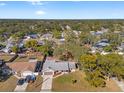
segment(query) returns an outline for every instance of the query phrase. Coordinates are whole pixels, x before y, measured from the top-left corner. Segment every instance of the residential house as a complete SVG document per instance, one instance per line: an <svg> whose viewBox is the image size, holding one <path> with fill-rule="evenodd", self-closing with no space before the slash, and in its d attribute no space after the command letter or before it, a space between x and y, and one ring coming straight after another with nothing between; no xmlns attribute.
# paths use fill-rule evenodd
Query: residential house
<svg viewBox="0 0 124 93"><path fill-rule="evenodd" d="M123 41L119 47L117 47L119 51L124 51L124 43Z"/></svg>
<svg viewBox="0 0 124 93"><path fill-rule="evenodd" d="M96 47L98 48L102 48L109 45L109 41L106 39L102 39L96 43L95 46Z"/></svg>
<svg viewBox="0 0 124 93"><path fill-rule="evenodd" d="M51 40L53 36L51 33L49 33L42 35L40 38L40 40Z"/></svg>
<svg viewBox="0 0 124 93"><path fill-rule="evenodd" d="M0 67L1 75L4 76L8 76L12 74L12 70L8 67L4 61L5 60L0 60Z"/></svg>
<svg viewBox="0 0 124 93"><path fill-rule="evenodd" d="M90 31L91 35L95 35L98 36L108 32L109 29L106 29L102 27L101 30L97 31Z"/></svg>
<svg viewBox="0 0 124 93"><path fill-rule="evenodd" d="M27 75L34 74L35 66L36 66L36 62L15 62L11 63L7 63L7 64L12 70L15 74L22 77L26 77Z"/></svg>
<svg viewBox="0 0 124 93"><path fill-rule="evenodd" d="M63 73L75 71L76 67L76 66L75 62L71 62L65 61L56 62L55 60L50 60L52 59L48 60L48 58L43 65L42 71L43 75L46 74L51 74L56 75L54 74L65 72Z"/></svg>

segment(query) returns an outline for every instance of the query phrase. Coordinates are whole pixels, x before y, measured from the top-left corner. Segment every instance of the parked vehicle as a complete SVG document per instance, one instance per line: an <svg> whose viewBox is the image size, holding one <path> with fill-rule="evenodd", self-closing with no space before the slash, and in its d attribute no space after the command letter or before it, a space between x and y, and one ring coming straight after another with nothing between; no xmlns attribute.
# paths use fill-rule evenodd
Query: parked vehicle
<svg viewBox="0 0 124 93"><path fill-rule="evenodd" d="M33 83L36 79L37 78L33 75L28 75L26 78L26 82L31 83Z"/></svg>
<svg viewBox="0 0 124 93"><path fill-rule="evenodd" d="M18 85L23 85L25 81L25 79L19 79L19 80L17 84Z"/></svg>

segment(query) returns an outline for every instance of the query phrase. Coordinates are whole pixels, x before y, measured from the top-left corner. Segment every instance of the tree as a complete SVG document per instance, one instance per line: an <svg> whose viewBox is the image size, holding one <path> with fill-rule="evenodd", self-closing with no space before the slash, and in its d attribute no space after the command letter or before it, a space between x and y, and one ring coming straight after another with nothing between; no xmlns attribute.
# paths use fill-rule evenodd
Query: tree
<svg viewBox="0 0 124 93"><path fill-rule="evenodd" d="M45 55L52 56L53 56L53 52L54 50L52 46L53 46L52 42L48 41L45 41L45 44L41 46L37 46L36 49L36 51L41 52Z"/></svg>
<svg viewBox="0 0 124 93"><path fill-rule="evenodd" d="M106 77L111 78L113 76L117 77L118 79L122 79L122 78L124 75L124 65L123 56L116 54L107 54L109 55L105 55L99 56L99 60L98 58L99 62L99 63L101 67L103 73Z"/></svg>
<svg viewBox="0 0 124 93"><path fill-rule="evenodd" d="M108 79L108 81L111 77L115 77L119 79L117 80L121 80L124 76L124 65L123 56L121 56L117 54L100 55L85 54L86 55L82 55L80 59L80 62L84 71L86 74L86 80L92 85L96 87L101 86L105 86L105 80Z"/></svg>
<svg viewBox="0 0 124 93"><path fill-rule="evenodd" d="M53 31L53 36L58 39L62 38L61 37L61 32L56 30Z"/></svg>
<svg viewBox="0 0 124 93"><path fill-rule="evenodd" d="M97 56L96 55L88 54L84 54L86 55L82 55L80 59L80 62L84 71L85 71L86 76L85 79L92 85L96 87L104 87L106 83L105 83L104 79L104 75L103 75L100 67L97 60Z"/></svg>
<svg viewBox="0 0 124 93"><path fill-rule="evenodd" d="M35 50L38 44L37 40L32 40L34 39L27 41L25 45L27 48L31 48L31 49Z"/></svg>
<svg viewBox="0 0 124 93"><path fill-rule="evenodd" d="M19 50L18 46L14 46L11 48L12 52L16 53L20 51Z"/></svg>
<svg viewBox="0 0 124 93"><path fill-rule="evenodd" d="M112 48L110 44L109 46L104 47L103 50L106 52L112 52Z"/></svg>

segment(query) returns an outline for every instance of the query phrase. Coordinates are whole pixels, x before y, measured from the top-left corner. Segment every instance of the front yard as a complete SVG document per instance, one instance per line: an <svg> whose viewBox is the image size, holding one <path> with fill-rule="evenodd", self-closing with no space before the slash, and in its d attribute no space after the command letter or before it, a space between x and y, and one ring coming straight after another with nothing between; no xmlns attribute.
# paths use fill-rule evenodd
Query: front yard
<svg viewBox="0 0 124 93"><path fill-rule="evenodd" d="M54 79L53 80L53 84L52 91L63 92L92 92L90 91L95 92L118 92L122 91L120 89L113 80L107 81L107 86L104 88L97 88L90 86L88 82L84 79L85 75L83 72L79 71L75 72L68 74L63 75ZM77 80L77 82L73 84L73 80Z"/></svg>
<svg viewBox="0 0 124 93"><path fill-rule="evenodd" d="M18 80L15 76L11 76L10 78L3 82L0 82L0 92L13 92L16 87L16 85L18 81Z"/></svg>
<svg viewBox="0 0 124 93"><path fill-rule="evenodd" d="M42 78L39 74L36 78L36 81L35 82L30 84L30 82L28 85L26 89L27 92L37 92L41 91L42 82Z"/></svg>

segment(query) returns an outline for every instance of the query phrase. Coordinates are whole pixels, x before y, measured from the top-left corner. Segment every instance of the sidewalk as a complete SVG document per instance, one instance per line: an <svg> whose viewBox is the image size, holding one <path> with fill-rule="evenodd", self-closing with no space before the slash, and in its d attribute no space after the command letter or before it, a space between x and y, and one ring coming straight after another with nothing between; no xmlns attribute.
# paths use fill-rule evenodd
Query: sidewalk
<svg viewBox="0 0 124 93"><path fill-rule="evenodd" d="M52 88L52 83L53 75L43 75L43 81L42 85L41 92L44 91L50 92Z"/></svg>
<svg viewBox="0 0 124 93"><path fill-rule="evenodd" d="M23 85L17 85L14 91L15 92L25 92L26 86L27 88L28 83L24 83Z"/></svg>
<svg viewBox="0 0 124 93"><path fill-rule="evenodd" d="M114 78L112 78L120 88L124 93L124 82L123 81L119 81Z"/></svg>

